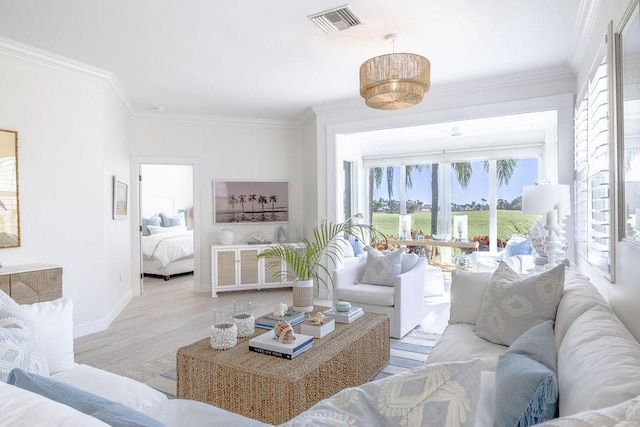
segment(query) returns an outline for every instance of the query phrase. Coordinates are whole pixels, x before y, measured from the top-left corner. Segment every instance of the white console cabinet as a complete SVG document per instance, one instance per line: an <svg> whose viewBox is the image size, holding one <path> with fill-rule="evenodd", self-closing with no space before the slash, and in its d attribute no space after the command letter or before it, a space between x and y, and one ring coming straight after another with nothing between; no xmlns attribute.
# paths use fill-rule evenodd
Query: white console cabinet
<svg viewBox="0 0 640 427"><path fill-rule="evenodd" d="M217 292L251 289L290 287L290 282L281 282L280 278L279 271L267 268L263 259L258 260L257 255L263 250L274 245L215 245L211 245L212 291L212 297L217 297ZM286 268L284 263L280 263L280 270Z"/></svg>

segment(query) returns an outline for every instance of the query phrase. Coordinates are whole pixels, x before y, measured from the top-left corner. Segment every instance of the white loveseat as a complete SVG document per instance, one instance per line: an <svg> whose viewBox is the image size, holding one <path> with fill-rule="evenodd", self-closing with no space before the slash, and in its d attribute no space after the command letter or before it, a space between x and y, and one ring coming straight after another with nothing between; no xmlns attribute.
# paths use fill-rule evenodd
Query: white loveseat
<svg viewBox="0 0 640 427"><path fill-rule="evenodd" d="M544 424L552 426L610 426L625 420L630 423L624 425L640 425L640 345L612 311L606 301L585 276L569 273L565 281L564 288L557 310L552 338L557 352L558 409L560 417ZM492 343L478 336L474 330L481 311L483 298L493 274L455 271L452 274L450 319L446 329L429 356L429 363L440 363L481 358L482 364L480 396L475 425L481 427L494 425L495 411L512 405L507 398L496 401L496 368L500 357L509 347Z"/></svg>

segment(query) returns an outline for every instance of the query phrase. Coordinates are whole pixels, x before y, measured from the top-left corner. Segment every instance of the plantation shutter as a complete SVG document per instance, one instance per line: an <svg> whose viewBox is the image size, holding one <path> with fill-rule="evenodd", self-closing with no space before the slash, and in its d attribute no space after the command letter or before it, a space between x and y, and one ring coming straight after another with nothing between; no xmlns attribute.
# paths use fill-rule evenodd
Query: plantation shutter
<svg viewBox="0 0 640 427"><path fill-rule="evenodd" d="M577 253L608 278L613 281L612 259L613 241L613 213L611 156L610 105L611 94L609 72L610 67L605 53L594 68L589 79L585 96L579 103L575 112L574 153L575 227L574 232Z"/></svg>

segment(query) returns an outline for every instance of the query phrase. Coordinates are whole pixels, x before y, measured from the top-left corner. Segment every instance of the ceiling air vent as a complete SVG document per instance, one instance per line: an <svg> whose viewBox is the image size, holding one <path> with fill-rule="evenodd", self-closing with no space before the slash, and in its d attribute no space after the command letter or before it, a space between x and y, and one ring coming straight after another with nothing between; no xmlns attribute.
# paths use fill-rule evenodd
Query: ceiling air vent
<svg viewBox="0 0 640 427"><path fill-rule="evenodd" d="M360 25L361 21L349 7L349 5L345 5L315 14L307 17L312 21L321 29L328 34L335 32L342 31L354 26Z"/></svg>

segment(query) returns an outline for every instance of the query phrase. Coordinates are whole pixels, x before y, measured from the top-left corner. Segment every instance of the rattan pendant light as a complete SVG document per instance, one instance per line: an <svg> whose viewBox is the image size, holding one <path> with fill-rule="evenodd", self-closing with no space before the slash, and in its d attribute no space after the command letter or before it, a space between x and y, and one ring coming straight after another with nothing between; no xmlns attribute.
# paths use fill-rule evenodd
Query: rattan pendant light
<svg viewBox="0 0 640 427"><path fill-rule="evenodd" d="M360 68L360 93L369 107L384 110L395 110L407 108L417 105L423 100L424 95L430 88L430 61L421 55L406 53L398 53L394 53L378 56L365 61ZM387 41L395 42L397 35L393 34L386 37Z"/></svg>

